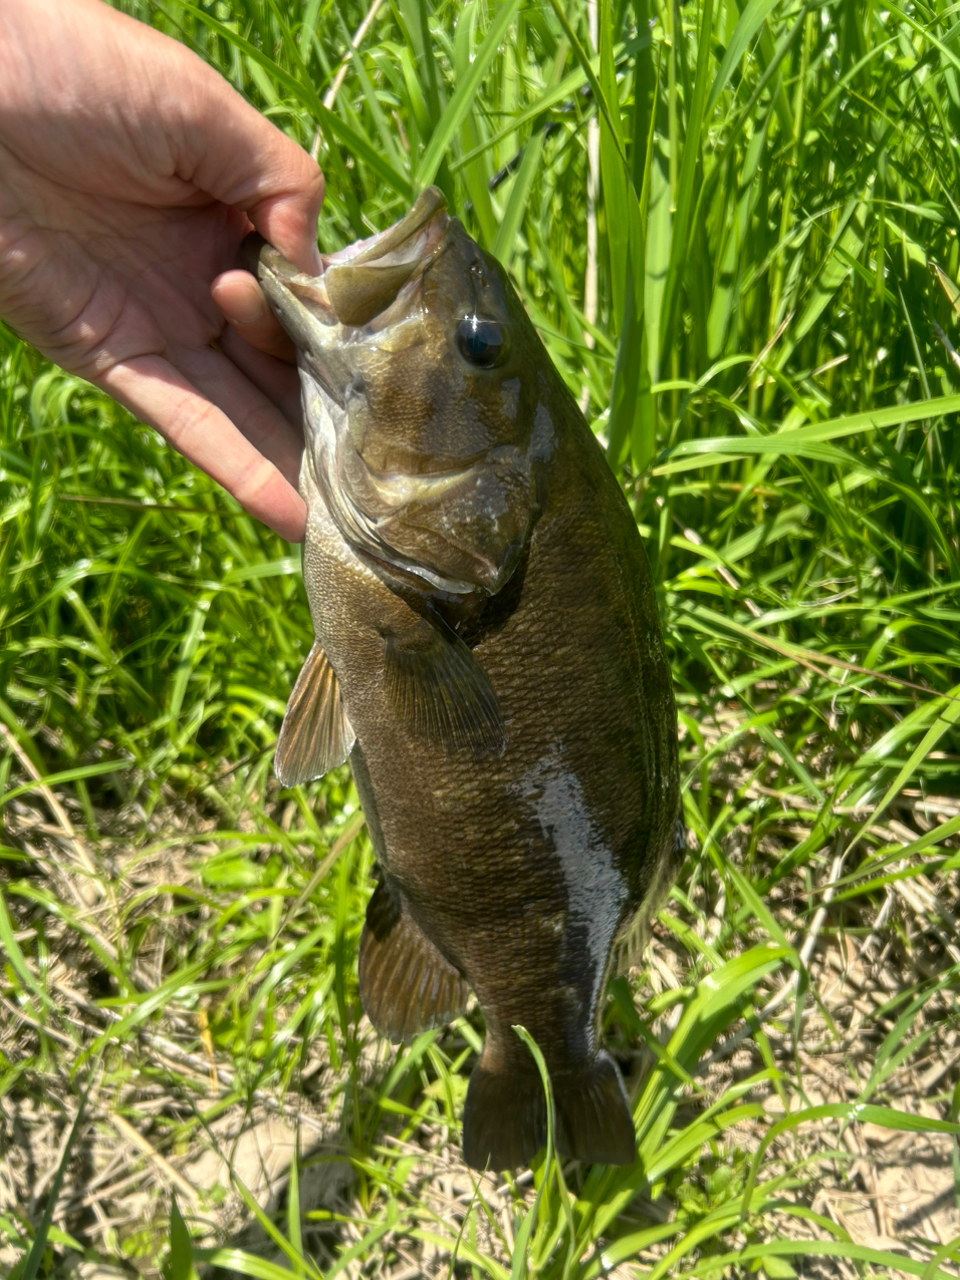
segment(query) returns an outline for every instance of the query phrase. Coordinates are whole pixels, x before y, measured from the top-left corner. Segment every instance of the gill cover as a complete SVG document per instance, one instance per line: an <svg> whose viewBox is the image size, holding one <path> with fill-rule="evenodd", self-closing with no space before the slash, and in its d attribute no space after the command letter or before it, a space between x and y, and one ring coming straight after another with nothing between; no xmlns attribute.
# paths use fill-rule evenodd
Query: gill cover
<svg viewBox="0 0 960 1280"><path fill-rule="evenodd" d="M419 591L427 598L484 598L499 591L516 569L539 511L539 473L552 448L552 427L536 412L535 391L524 367L524 352L537 339L498 263L483 254L446 210L443 194L430 187L404 218L384 232L324 258L320 276L303 275L265 242L252 243L247 255L277 316L298 347L307 442L306 467L344 539L394 589Z"/></svg>

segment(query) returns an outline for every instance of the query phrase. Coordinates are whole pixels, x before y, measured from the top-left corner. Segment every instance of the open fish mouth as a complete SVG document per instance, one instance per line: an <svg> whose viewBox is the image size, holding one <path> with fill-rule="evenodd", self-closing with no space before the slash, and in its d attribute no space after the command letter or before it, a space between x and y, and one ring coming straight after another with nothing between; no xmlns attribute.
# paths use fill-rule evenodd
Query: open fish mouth
<svg viewBox="0 0 960 1280"><path fill-rule="evenodd" d="M309 317L328 326L362 327L379 320L378 328L391 322L396 304L403 308L409 299L407 287L418 283L425 266L440 250L449 221L444 195L434 186L424 191L406 216L388 229L329 254L321 255L322 271L316 277L300 271L256 232L246 238L240 250L241 264L255 275L298 347L311 328Z"/></svg>

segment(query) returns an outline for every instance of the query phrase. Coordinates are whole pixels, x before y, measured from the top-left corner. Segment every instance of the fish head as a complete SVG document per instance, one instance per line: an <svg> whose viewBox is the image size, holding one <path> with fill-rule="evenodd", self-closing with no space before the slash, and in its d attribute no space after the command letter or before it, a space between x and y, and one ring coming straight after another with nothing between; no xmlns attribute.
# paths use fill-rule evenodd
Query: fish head
<svg viewBox="0 0 960 1280"><path fill-rule="evenodd" d="M448 214L442 193L430 187L403 219L381 234L324 257L321 275L305 276L262 240L251 245L246 254L277 316L297 346L304 408L306 451L301 487L308 503L321 497L345 540L389 583L440 597L485 597L500 590L521 560L541 506L542 475L557 442L542 393L543 371L550 368L541 344L503 268Z"/></svg>

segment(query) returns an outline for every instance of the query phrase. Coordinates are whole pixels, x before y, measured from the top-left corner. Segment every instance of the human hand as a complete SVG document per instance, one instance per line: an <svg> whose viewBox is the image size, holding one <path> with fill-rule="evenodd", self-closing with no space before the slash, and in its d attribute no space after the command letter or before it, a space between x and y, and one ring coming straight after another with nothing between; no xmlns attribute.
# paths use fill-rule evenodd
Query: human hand
<svg viewBox="0 0 960 1280"><path fill-rule="evenodd" d="M302 539L306 513L296 488L302 444L297 377L293 366L273 357L289 355L289 344L271 318L253 277L230 269L251 224L301 268L317 273L316 223L323 197L323 178L317 165L187 48L96 0L0 0L0 316L51 360L103 388L236 496L245 507L290 540Z"/></svg>

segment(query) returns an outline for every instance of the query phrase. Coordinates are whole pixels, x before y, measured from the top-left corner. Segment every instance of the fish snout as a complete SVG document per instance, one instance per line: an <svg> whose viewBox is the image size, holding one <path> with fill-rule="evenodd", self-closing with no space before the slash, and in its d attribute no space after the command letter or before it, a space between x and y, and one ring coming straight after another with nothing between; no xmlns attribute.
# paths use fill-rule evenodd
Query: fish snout
<svg viewBox="0 0 960 1280"><path fill-rule="evenodd" d="M238 254L238 261L241 268L257 276L260 263L261 250L269 243L258 232L252 231L244 238L239 247Z"/></svg>
<svg viewBox="0 0 960 1280"><path fill-rule="evenodd" d="M405 217L384 232L345 251L325 257L324 281L329 299L339 323L351 327L366 326L390 310L410 282L419 280L428 262L440 251L450 220L443 195L438 188L432 187L423 192L413 208Z"/></svg>
<svg viewBox="0 0 960 1280"><path fill-rule="evenodd" d="M298 279L307 281L313 278L306 276L278 250L256 231L252 231L241 242L238 252L238 259L240 267L254 275L262 285L268 280L272 280L282 287L289 286L292 280Z"/></svg>

